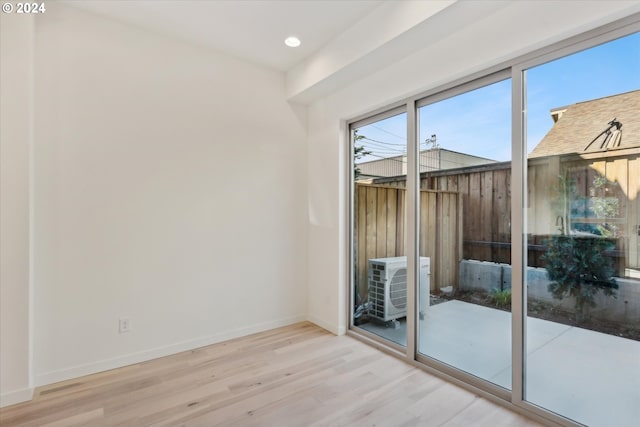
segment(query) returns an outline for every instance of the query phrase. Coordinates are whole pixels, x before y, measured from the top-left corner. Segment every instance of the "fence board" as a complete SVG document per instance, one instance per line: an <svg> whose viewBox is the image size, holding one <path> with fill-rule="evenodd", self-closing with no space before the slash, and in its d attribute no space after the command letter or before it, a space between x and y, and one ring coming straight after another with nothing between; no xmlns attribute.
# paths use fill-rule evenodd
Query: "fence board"
<svg viewBox="0 0 640 427"><path fill-rule="evenodd" d="M405 238L405 205L406 195L405 191L399 191L397 195L396 224L397 224L396 233L396 256L401 256L405 255L405 244L404 246Z"/></svg>
<svg viewBox="0 0 640 427"><path fill-rule="evenodd" d="M367 201L366 220L366 238L364 244L366 252L366 260L376 258L377 230L377 188L373 187L368 187L366 190ZM366 274L364 278L364 287L366 287ZM365 262L365 272L367 267Z"/></svg>
<svg viewBox="0 0 640 427"><path fill-rule="evenodd" d="M420 221L419 244L419 252L420 256L429 256L432 252L428 247L430 232L429 225L429 197L430 193L420 191Z"/></svg>
<svg viewBox="0 0 640 427"><path fill-rule="evenodd" d="M387 251L386 250L387 218L387 191L395 191L385 188L377 188L377 213L376 217L377 221L376 230L376 258L380 258L386 256Z"/></svg>
<svg viewBox="0 0 640 427"><path fill-rule="evenodd" d="M397 190L387 190L387 212L386 235L386 250L385 257L392 257L397 253L396 246L397 220Z"/></svg>
<svg viewBox="0 0 640 427"><path fill-rule="evenodd" d="M471 173L469 177L469 188L468 193L469 203L465 205L469 213L469 214L465 216L465 227L464 240L481 240L481 227L479 210L480 206L481 180L481 173ZM482 260L482 255L476 246L466 245L464 255L465 259L475 259Z"/></svg>
<svg viewBox="0 0 640 427"><path fill-rule="evenodd" d="M635 159L630 159L628 167L628 189L627 196L630 202L627 223L630 227L628 236L627 253L627 266L630 268L640 269L640 179L640 160L637 156Z"/></svg>
<svg viewBox="0 0 640 427"><path fill-rule="evenodd" d="M357 264L355 267L356 273L356 281L358 288L358 295L355 296L361 299L355 303L361 304L366 301L368 295L367 288L367 268L366 245L367 227L366 229L367 188L363 186L356 186L357 202L357 209L354 209L355 214L354 223L356 226L356 239L354 243L355 257Z"/></svg>
<svg viewBox="0 0 640 427"><path fill-rule="evenodd" d="M447 177L447 190L456 192L458 191L458 187L457 182L458 176L456 175L450 175L448 176Z"/></svg>
<svg viewBox="0 0 640 427"><path fill-rule="evenodd" d="M422 235L426 243L426 254L430 257L431 263L431 278L430 289L435 293L439 292L440 274L439 266L442 261L442 254L437 250L439 238L438 227L438 200L437 193L429 191L424 193L427 200L428 220L426 233Z"/></svg>
<svg viewBox="0 0 640 427"><path fill-rule="evenodd" d="M625 238L635 231L630 224L632 224L628 215L628 206L629 202L636 203L636 200L630 201L627 196L628 190L628 171L629 161L625 158L620 158L607 163L607 172L606 176L608 183L612 183L609 196L615 196L619 201L619 211L618 216L622 221L617 225L616 236L619 240L617 249L621 250L624 255L618 259L618 272L620 276L624 277L626 268L628 264L626 255ZM627 193L622 190L627 188Z"/></svg>
<svg viewBox="0 0 640 427"><path fill-rule="evenodd" d="M491 225L494 212L493 205L493 196L494 192L493 183L493 173L482 173L480 185L480 207L479 211L480 221L480 235L482 241L486 241L493 242L493 231ZM491 246L484 245L480 247L480 252L482 259L491 259Z"/></svg>
<svg viewBox="0 0 640 427"><path fill-rule="evenodd" d="M448 193L439 193L438 195L441 200L440 207L440 221L439 245L440 249L439 253L446 259L439 260L437 265L440 276L436 286L439 288L444 287L453 286L454 278L458 264L457 262L447 262L456 254L455 247L456 240L455 235L457 228L454 221L457 217L455 211L455 204L451 204L455 199L455 195Z"/></svg>
<svg viewBox="0 0 640 427"><path fill-rule="evenodd" d="M511 218L510 193L510 173L498 173L494 170L494 183L495 187L494 198L494 210L493 217L495 222L493 226L492 234L495 236L493 241L504 243L510 242L511 234L510 230ZM510 250L504 248L499 246L493 249L492 254L492 258L498 262L511 264Z"/></svg>

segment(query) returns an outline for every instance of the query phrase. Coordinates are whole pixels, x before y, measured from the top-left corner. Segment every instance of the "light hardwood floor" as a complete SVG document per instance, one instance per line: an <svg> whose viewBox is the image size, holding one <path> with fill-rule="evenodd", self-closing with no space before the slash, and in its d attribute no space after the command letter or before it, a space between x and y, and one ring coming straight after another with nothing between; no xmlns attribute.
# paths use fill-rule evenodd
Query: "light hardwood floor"
<svg viewBox="0 0 640 427"><path fill-rule="evenodd" d="M306 426L538 426L538 424L474 394L451 384L347 336L336 337L310 323L301 323L150 361L39 388L33 401L0 409L1 427L36 427L86 426L133 427L144 426L165 427L258 426L263 427Z"/></svg>

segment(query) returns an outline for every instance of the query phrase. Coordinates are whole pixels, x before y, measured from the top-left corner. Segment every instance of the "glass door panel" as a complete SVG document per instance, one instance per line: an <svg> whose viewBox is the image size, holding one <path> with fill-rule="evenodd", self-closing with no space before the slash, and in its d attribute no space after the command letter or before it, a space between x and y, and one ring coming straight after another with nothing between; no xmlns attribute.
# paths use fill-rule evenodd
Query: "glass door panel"
<svg viewBox="0 0 640 427"><path fill-rule="evenodd" d="M638 262L640 165L640 33L632 35L526 70L526 97L528 155L527 256L526 277L527 281L525 400L577 422L592 426L636 426L640 419L640 269Z"/></svg>
<svg viewBox="0 0 640 427"><path fill-rule="evenodd" d="M419 134L420 202L419 233L420 279L418 293L419 305L417 347L419 354L435 359L507 389L511 389L511 258L510 253L511 231L511 202L510 193L511 169L511 82L507 79L418 108Z"/></svg>
<svg viewBox="0 0 640 427"><path fill-rule="evenodd" d="M406 325L407 307L406 209L407 143L407 116L405 112L391 117L351 129L354 150L353 195L353 286L352 301L354 326L378 337L404 347L407 345L407 329Z"/></svg>

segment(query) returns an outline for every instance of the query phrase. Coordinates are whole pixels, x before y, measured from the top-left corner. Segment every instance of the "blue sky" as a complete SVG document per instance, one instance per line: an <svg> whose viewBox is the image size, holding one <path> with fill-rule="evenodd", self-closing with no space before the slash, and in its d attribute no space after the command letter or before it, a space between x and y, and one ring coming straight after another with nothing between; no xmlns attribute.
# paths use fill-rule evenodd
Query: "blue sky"
<svg viewBox="0 0 640 427"><path fill-rule="evenodd" d="M527 127L528 151L532 150L550 129L553 123L549 113L551 109L584 101L640 89L640 32L527 70ZM432 135L436 135L438 145L443 148L501 161L511 160L510 140L511 136L511 81L506 80L419 109L419 140L423 142ZM362 141L374 155L360 160L366 161L399 154L406 150L406 115L402 114L361 128L358 133L369 138ZM427 148L424 142L420 148Z"/></svg>

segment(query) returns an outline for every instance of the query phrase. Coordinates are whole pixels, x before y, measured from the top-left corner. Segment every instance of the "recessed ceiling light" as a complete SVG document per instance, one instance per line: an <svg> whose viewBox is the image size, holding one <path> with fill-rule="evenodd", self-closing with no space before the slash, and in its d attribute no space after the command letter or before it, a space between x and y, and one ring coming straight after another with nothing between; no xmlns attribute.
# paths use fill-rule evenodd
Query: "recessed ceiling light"
<svg viewBox="0 0 640 427"><path fill-rule="evenodd" d="M287 38L286 38L284 42L287 46L292 47L296 47L300 46L301 42L297 37L292 36Z"/></svg>

